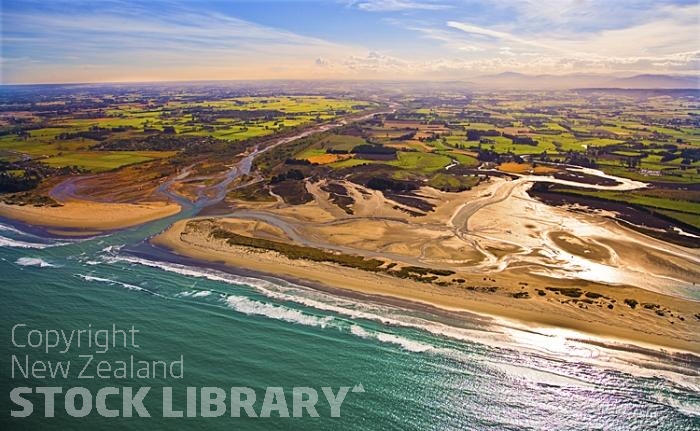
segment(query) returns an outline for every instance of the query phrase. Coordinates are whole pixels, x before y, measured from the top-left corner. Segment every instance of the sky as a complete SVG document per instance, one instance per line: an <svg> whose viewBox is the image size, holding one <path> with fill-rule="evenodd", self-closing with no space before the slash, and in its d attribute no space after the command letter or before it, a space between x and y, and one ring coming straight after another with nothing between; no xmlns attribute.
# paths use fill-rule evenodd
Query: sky
<svg viewBox="0 0 700 431"><path fill-rule="evenodd" d="M697 74L700 69L700 2L696 0L331 0L246 1L164 0L137 1L125 0L0 0L1 18L0 83L123 82L209 80L294 79L467 80L471 77L508 72L535 74L602 73L629 75L640 73Z"/></svg>

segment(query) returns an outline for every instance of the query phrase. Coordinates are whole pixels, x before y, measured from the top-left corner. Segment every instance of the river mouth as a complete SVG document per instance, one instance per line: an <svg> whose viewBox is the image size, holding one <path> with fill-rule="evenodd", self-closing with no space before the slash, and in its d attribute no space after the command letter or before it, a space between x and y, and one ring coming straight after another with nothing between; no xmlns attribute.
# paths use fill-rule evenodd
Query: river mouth
<svg viewBox="0 0 700 431"><path fill-rule="evenodd" d="M366 209L354 205L355 215L329 215L327 210L333 206L323 195L315 194L315 202L298 207L280 208L265 207L239 208L227 206L218 201L202 210L200 214L229 221L230 227L241 224L238 234L253 235L244 224L254 222L284 232L282 239L299 245L374 258L388 258L405 264L447 269L474 275L508 274L600 283L615 286L633 286L655 292L695 301L700 299L695 283L700 277L700 256L695 250L661 241L630 229L617 222L617 214L609 211L551 206L531 196L529 191L533 184L547 183L579 186L594 190L631 190L646 187L644 183L608 175L594 169L572 168L562 177L519 175L513 180L496 178L472 191L460 194L422 193L434 197L435 211L423 217L412 217L391 210L392 201L385 197L370 196ZM584 183L572 181L577 175L583 175Z"/></svg>
<svg viewBox="0 0 700 431"><path fill-rule="evenodd" d="M508 401L521 392L529 394L518 405L548 405L554 400L577 398L577 404L594 401L584 409L593 412L600 398L625 406L634 395L635 403L672 412L672 417L693 420L698 416L695 401L698 385L698 357L669 350L663 353L657 348L550 326L523 325L462 312L446 312L427 306L328 289L297 280L284 280L250 271L233 271L227 266L185 258L148 244L148 239L180 219L196 217L201 209L190 203L180 215L98 237L42 248L2 248L2 260L10 285L7 290L11 318L20 319L19 309L48 320L63 316L66 329L76 320L93 321L138 322L143 331L152 331L163 344L144 343L143 351L155 358L176 352L185 355L189 375L213 376L206 381L210 387L230 378L240 378L241 369L254 374L257 384L270 384L268 371L290 364L313 364L313 372L362 383L371 391L396 381L405 381L418 370L430 371L417 388L401 387L382 398L383 405L405 402L404 393L421 393L421 403L444 402L444 395L466 397L465 385L477 382L484 397L503 398L504 385L508 385ZM569 236L550 234L574 247L570 252L583 253L593 245ZM482 219L489 205L470 216L468 226ZM17 232L6 233L19 241L33 243L30 237ZM478 406L484 401L459 398L454 403ZM519 220L525 229L538 228L540 222ZM505 259L517 250L503 246L501 258ZM662 390L669 394L659 401L654 394ZM66 381L71 384L88 386L94 382ZM229 363L244 357L234 370ZM375 414L362 407L361 415ZM349 374L359 363L362 370ZM213 367L213 358L223 358ZM203 381L185 381L192 386ZM397 376L396 369L408 372ZM615 416L627 414L618 409ZM303 367L306 377L311 368ZM375 373L370 380L367 369Z"/></svg>
<svg viewBox="0 0 700 431"><path fill-rule="evenodd" d="M509 198L497 198L479 208L467 222L466 234L488 243L518 244L524 250L507 259L507 264L503 266L504 258L498 255L490 267L503 269L522 263L540 265L539 274L598 282L614 285L629 285L696 301L700 299L695 283L700 275L700 255L697 251L650 237L616 222L615 214L603 211L589 210L584 211L550 206L530 196L528 190L532 184L528 181L517 185L504 185L499 188L508 188Z"/></svg>

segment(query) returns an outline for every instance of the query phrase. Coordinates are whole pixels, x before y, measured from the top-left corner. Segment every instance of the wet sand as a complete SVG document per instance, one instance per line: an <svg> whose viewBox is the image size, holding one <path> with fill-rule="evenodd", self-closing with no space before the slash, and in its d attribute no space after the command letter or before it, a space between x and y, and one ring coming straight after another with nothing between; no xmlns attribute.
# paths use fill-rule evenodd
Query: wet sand
<svg viewBox="0 0 700 431"><path fill-rule="evenodd" d="M154 239L154 243L181 255L208 262L213 262L281 277L309 281L313 285L322 285L341 292L391 298L432 307L452 313L467 312L505 320L514 326L523 325L533 328L564 328L581 333L581 338L598 337L614 342L700 353L700 320L694 314L700 312L698 303L668 296L635 287L611 286L575 280L559 280L529 275L527 268L506 271L488 278L471 274L457 274L467 280L464 285L438 286L331 264L289 259L274 252L228 245L224 241L211 239L208 234L187 228L188 220L182 220ZM577 287L600 295L615 303L612 309L591 303L580 303L547 288ZM639 304L633 309L624 303L625 298L634 298ZM519 299L513 295L519 292L528 292L528 297ZM646 308L640 304L654 304L659 308ZM664 310L663 318L655 310ZM543 297L538 294L538 289L546 293Z"/></svg>
<svg viewBox="0 0 700 431"><path fill-rule="evenodd" d="M31 225L54 228L50 231L57 234L75 235L77 231L84 231L93 233L130 227L176 214L180 211L180 206L174 203L156 202L130 203L107 203L76 200L71 200L58 207L43 206L37 207L31 205L19 206L0 203L0 216L16 220Z"/></svg>

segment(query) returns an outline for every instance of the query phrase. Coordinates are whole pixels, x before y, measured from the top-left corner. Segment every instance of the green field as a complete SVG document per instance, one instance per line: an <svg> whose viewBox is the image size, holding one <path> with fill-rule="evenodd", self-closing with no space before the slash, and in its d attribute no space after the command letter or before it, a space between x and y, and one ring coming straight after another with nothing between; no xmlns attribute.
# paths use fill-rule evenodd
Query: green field
<svg viewBox="0 0 700 431"><path fill-rule="evenodd" d="M402 168L403 169L420 171L424 173L436 171L442 169L451 163L451 159L449 157L433 153L407 152L398 151L397 154L397 160L388 162L386 164Z"/></svg>
<svg viewBox="0 0 700 431"><path fill-rule="evenodd" d="M208 136L231 141L239 141L272 134L286 129L305 125L334 118L338 115L351 113L370 106L370 103L349 99L340 99L312 96L286 97L245 97L196 102L172 100L158 106L128 103L117 103L108 109L97 112L90 112L90 118L61 115L36 116L31 119L41 127L28 130L25 135L7 134L0 136L0 160L17 161L27 156L53 167L76 166L89 171L100 172L175 154L169 151L162 154L129 151L121 152L90 151L101 141L74 135L88 132L94 128L105 130L107 141L137 139L143 135L146 129L158 132L171 126L179 135ZM255 118L247 119L224 116L233 113L246 111L279 112L283 114L274 118ZM348 137L329 138L329 145L347 147L360 138ZM214 119L208 120L186 112L199 112Z"/></svg>
<svg viewBox="0 0 700 431"><path fill-rule="evenodd" d="M673 199L644 195L644 191L636 192L591 191L566 188L565 193L593 197L609 200L615 202L619 202L637 205L645 207L700 229L700 203L685 200Z"/></svg>
<svg viewBox="0 0 700 431"><path fill-rule="evenodd" d="M41 161L46 164L54 167L73 166L94 172L101 172L115 169L124 166L153 160L159 158L166 158L174 155L174 152L134 152L128 151L112 152L106 151L96 152L85 151L81 152L67 152Z"/></svg>

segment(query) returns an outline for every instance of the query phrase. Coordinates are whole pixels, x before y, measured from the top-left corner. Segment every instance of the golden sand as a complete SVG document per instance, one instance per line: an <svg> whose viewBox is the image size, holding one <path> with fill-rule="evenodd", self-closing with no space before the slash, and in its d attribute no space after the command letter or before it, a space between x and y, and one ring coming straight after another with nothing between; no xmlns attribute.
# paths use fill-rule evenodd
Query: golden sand
<svg viewBox="0 0 700 431"><path fill-rule="evenodd" d="M0 203L0 216L18 220L28 224L55 228L53 232L62 233L62 229L69 230L83 230L92 232L117 229L130 227L176 214L180 211L180 206L173 203L157 202L131 203L105 203L73 200L65 203L59 207L42 206L38 207L30 205L20 206Z"/></svg>
<svg viewBox="0 0 700 431"><path fill-rule="evenodd" d="M534 327L551 327L564 328L580 332L583 339L588 334L613 340L647 346L651 345L691 352L700 353L700 321L693 315L699 311L695 303L638 288L611 286L570 280L562 281L532 277L524 271L509 271L482 278L466 274L456 274L466 279L464 286L475 286L474 290L455 285L443 286L417 282L340 266L303 260L291 260L274 252L228 245L224 241L212 239L207 233L187 229L187 220L182 220L152 241L181 255L211 262L220 262L236 267L282 277L304 280L354 293L393 298L431 306L448 311L463 311L476 313ZM593 291L615 301L613 309L591 305L581 306L565 296L546 290L546 296L541 296L536 292L552 286L567 287L579 287L587 291ZM660 304L666 311L666 317L660 317L654 311L643 307L643 303ZM624 303L625 298L634 298L641 304L633 309ZM529 298L519 300L512 295L518 292L528 292ZM481 287L499 286L494 294Z"/></svg>

